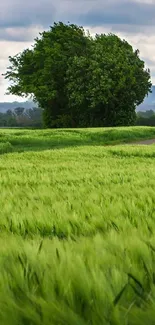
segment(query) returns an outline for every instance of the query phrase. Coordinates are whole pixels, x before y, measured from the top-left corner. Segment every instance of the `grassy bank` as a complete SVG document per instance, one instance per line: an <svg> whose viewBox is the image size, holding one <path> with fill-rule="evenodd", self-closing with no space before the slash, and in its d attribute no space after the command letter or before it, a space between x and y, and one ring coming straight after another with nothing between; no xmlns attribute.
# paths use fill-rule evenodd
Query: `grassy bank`
<svg viewBox="0 0 155 325"><path fill-rule="evenodd" d="M1 130L0 135L0 184L1 188L0 207L0 324L7 325L99 325L139 325L154 324L155 314L155 205L155 146L103 146L106 145L155 137L155 128L123 128L121 129L45 130Z"/></svg>
<svg viewBox="0 0 155 325"><path fill-rule="evenodd" d="M149 127L131 127L129 128L114 128L82 129L59 129L49 130L11 129L4 129L0 131L0 144L10 143L13 151L28 151L54 149L61 148L59 149L77 146L102 145L109 145L132 142L137 140L150 139L155 138L155 128Z"/></svg>

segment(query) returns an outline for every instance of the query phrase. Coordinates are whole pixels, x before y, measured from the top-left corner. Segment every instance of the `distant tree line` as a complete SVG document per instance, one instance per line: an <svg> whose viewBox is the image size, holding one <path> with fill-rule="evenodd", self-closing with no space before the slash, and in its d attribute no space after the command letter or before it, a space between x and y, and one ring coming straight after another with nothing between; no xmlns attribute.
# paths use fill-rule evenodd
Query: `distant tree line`
<svg viewBox="0 0 155 325"><path fill-rule="evenodd" d="M22 107L18 107L13 110L8 110L4 113L0 113L0 127L37 127L42 128L43 126L42 110L41 108L33 107L35 108L26 109ZM141 111L137 112L136 125L143 126L155 126L155 113L152 109L147 111Z"/></svg>
<svg viewBox="0 0 155 325"><path fill-rule="evenodd" d="M18 107L13 110L8 110L4 113L0 113L0 127L27 127L42 128L43 124L42 109L37 107L26 109L22 107ZM148 111L141 111L137 112L137 115L135 124L141 126L155 126L155 111L151 110L146 110Z"/></svg>
<svg viewBox="0 0 155 325"><path fill-rule="evenodd" d="M153 110L149 110L144 112L142 111L137 112L137 114L136 125L143 126L155 126L155 112Z"/></svg>
<svg viewBox="0 0 155 325"><path fill-rule="evenodd" d="M107 35L103 34L92 37L83 28L73 24L64 24L61 22L53 24L49 31L40 32L40 37L35 39L35 43L31 49L27 49L13 57L9 57L10 64L4 77L12 82L7 91L11 94L22 96L27 96L31 95L33 99L43 111L44 127L86 127L111 126L134 125L136 118L136 107L142 103L145 97L151 90L150 71L145 68L145 63L140 59L138 50L134 51L131 45L126 41L113 34Z"/></svg>
<svg viewBox="0 0 155 325"><path fill-rule="evenodd" d="M38 128L42 127L42 111L41 109L36 107L29 109L25 109L22 107L18 107L13 110L8 110L4 113L0 113L0 127L35 127L33 128L40 127Z"/></svg>

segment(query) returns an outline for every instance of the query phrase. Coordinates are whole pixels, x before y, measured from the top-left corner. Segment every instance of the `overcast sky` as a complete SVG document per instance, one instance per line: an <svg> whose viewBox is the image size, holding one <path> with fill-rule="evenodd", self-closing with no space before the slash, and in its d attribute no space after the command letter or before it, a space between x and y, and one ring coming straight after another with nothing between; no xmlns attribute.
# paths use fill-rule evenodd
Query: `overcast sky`
<svg viewBox="0 0 155 325"><path fill-rule="evenodd" d="M139 48L141 58L145 60L146 66L150 68L153 83L155 84L155 0L55 0L5 0L0 2L0 74L4 73L9 63L8 58L9 55L14 55L33 44L33 40L37 36L39 32L47 29L56 21L70 22L82 25L92 33L106 33L110 32L115 33L132 44L135 49ZM18 97L5 95L7 87L7 83L1 75L0 80L0 101L5 101L22 100Z"/></svg>

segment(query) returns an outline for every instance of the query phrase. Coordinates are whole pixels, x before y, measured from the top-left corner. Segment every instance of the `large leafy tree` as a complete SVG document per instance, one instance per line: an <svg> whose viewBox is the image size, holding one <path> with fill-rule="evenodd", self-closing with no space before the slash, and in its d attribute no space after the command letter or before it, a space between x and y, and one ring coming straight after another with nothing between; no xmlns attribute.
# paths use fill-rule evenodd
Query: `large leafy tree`
<svg viewBox="0 0 155 325"><path fill-rule="evenodd" d="M44 122L47 127L55 126L59 116L65 115L69 113L68 97L66 93L65 77L68 66L68 61L75 56L85 55L88 47L89 37L85 37L84 28L71 24L66 25L61 22L54 24L49 30L40 34L40 38L35 38L35 43L32 49L28 49L17 55L9 58L11 64L8 68L5 77L11 81L11 86L7 89L10 93L22 96L30 95L38 102L44 113Z"/></svg>
<svg viewBox="0 0 155 325"><path fill-rule="evenodd" d="M87 57L74 57L67 71L67 81L68 95L73 112L76 112L79 119L79 124L87 126L107 126L130 125L134 124L136 117L136 113L135 112L136 106L143 102L144 98L151 90L150 71L145 69L144 62L139 57L139 51L133 51L133 47L124 40L123 41L115 35L110 34L108 35L96 35L95 39L92 42L91 56Z"/></svg>
<svg viewBox="0 0 155 325"><path fill-rule="evenodd" d="M97 35L93 40L90 35L86 35L83 28L72 24L66 25L60 22L53 25L49 31L41 33L41 37L36 39L32 49L28 49L17 55L9 58L11 64L8 68L5 77L12 81L9 92L17 95L32 95L39 105L43 110L45 126L50 127L105 126L128 125L134 124L135 119L135 109L142 101L151 88L150 76L150 72L145 69L144 62L140 60L138 51L133 51L132 46L125 41L113 34L105 35Z"/></svg>

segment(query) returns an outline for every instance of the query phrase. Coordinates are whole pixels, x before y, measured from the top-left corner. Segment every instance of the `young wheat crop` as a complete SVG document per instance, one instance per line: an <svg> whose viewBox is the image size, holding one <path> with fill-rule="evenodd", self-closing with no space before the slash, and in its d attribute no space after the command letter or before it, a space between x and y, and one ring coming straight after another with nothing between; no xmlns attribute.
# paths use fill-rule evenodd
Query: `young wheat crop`
<svg viewBox="0 0 155 325"><path fill-rule="evenodd" d="M1 189L0 204L0 324L7 325L111 325L139 325L154 324L155 314L155 177L155 146L121 145L114 146L114 143L132 141L144 138L155 138L155 128L121 128L119 129L37 130L0 130L0 185Z"/></svg>

